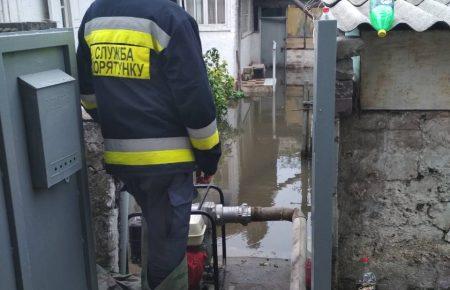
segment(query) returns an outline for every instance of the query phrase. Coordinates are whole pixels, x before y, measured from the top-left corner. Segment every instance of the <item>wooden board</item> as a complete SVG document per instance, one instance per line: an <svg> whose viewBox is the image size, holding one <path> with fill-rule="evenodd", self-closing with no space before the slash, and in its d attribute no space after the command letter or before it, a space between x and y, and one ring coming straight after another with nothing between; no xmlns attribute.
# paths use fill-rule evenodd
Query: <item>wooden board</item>
<svg viewBox="0 0 450 290"><path fill-rule="evenodd" d="M295 6L290 5L287 9L287 21L286 19L287 25L286 24L287 33L288 37L300 37L300 29L304 22L304 13L302 10Z"/></svg>
<svg viewBox="0 0 450 290"><path fill-rule="evenodd" d="M362 37L365 43L365 47L361 54L361 103L362 109L369 110L450 110L450 34L447 30L419 32L409 31L397 31L389 32L387 38L383 39L378 38L374 32L363 32Z"/></svg>

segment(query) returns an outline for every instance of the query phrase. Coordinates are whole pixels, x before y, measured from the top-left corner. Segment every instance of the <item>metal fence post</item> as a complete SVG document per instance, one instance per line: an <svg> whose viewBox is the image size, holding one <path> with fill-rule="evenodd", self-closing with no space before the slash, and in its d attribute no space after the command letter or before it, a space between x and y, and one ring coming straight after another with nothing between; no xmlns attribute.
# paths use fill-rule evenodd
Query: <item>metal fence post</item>
<svg viewBox="0 0 450 290"><path fill-rule="evenodd" d="M313 131L312 211L312 253L313 257L312 278L312 290L331 290L332 259L333 197L336 181L335 164L336 166L335 127L334 123L335 117L335 95L337 32L337 22L333 20L318 20L315 24L315 55L314 78Z"/></svg>
<svg viewBox="0 0 450 290"><path fill-rule="evenodd" d="M119 231L119 270L120 274L124 275L128 273L128 253L129 233L128 229L129 199L129 192L125 191L120 192L119 213L120 218Z"/></svg>

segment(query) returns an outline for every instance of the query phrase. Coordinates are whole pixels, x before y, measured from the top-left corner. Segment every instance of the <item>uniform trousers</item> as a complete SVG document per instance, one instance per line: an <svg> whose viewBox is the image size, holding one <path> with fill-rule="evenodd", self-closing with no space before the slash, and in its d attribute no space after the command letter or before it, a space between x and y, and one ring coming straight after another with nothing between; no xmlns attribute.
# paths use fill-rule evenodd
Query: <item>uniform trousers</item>
<svg viewBox="0 0 450 290"><path fill-rule="evenodd" d="M148 285L143 285L152 289L157 289L184 290L188 289L186 257L186 252L191 208L194 192L192 173L177 173L165 175L155 175L129 178L125 177L119 178L124 182L126 190L132 194L141 208L145 222L142 229L146 232L147 247L143 248L143 281L147 280Z"/></svg>

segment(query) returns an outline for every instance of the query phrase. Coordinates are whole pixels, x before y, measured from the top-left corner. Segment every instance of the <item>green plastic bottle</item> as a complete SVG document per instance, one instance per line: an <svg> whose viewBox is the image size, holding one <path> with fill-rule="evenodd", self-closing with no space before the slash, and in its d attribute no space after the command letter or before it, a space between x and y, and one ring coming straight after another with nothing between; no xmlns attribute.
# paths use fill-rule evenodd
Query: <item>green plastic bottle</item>
<svg viewBox="0 0 450 290"><path fill-rule="evenodd" d="M386 37L387 33L392 27L394 20L394 0L370 0L370 21L372 25L377 32L379 37Z"/></svg>

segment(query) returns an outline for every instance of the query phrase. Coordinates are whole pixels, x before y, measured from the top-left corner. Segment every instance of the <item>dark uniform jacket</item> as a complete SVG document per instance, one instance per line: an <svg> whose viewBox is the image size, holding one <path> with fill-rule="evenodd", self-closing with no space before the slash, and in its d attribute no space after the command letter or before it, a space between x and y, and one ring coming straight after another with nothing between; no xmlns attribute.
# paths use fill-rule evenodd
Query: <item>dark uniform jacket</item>
<svg viewBox="0 0 450 290"><path fill-rule="evenodd" d="M120 175L139 175L183 172L192 171L196 165L207 174L214 174L221 154L214 102L210 90L201 48L198 27L194 19L176 4L166 0L97 0L88 8L79 30L79 46L77 55L82 103L86 110L100 123L105 141L105 161L108 172Z"/></svg>

